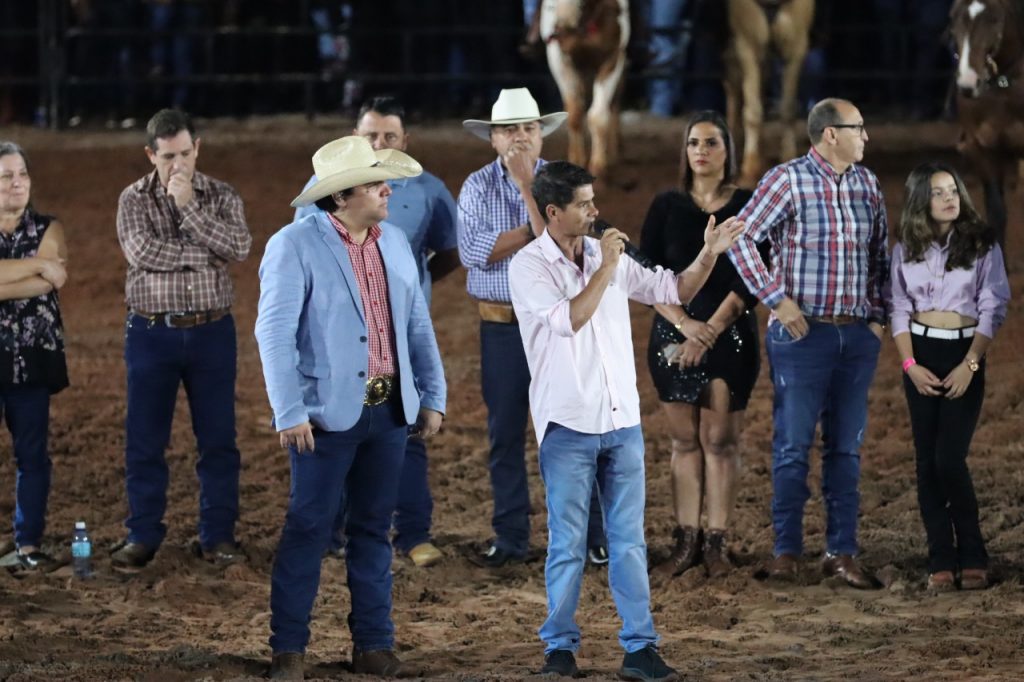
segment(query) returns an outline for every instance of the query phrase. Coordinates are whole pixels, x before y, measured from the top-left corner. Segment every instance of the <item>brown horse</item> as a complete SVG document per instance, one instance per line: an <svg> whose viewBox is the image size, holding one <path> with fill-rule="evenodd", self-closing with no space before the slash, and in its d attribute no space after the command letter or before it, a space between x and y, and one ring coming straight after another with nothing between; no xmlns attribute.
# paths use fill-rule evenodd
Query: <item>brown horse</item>
<svg viewBox="0 0 1024 682"><path fill-rule="evenodd" d="M956 44L959 59L956 78L958 89L957 103L961 132L958 148L976 167L983 185L988 223L997 231L1000 243L1005 243L1006 213L1004 198L1004 178L1007 167L1024 158L1024 9L1021 2L1012 0L957 0L951 10L951 31Z"/></svg>
<svg viewBox="0 0 1024 682"><path fill-rule="evenodd" d="M764 114L762 99L762 74L768 63L772 46L784 61L780 107L780 117L783 128L780 152L783 161L797 156L793 122L796 110L799 75L809 45L809 34L814 16L815 0L728 0L729 41L725 56L727 116L732 131L739 132L742 114L743 155L740 183L749 186L755 184L765 169L761 148L761 139Z"/></svg>
<svg viewBox="0 0 1024 682"><path fill-rule="evenodd" d="M619 105L630 30L628 0L543 0L540 18L541 39L545 40L549 67L559 89L568 118L569 142L568 161L588 168L593 175L601 178L617 158L619 147ZM591 155L587 163L584 128L584 110L591 143Z"/></svg>

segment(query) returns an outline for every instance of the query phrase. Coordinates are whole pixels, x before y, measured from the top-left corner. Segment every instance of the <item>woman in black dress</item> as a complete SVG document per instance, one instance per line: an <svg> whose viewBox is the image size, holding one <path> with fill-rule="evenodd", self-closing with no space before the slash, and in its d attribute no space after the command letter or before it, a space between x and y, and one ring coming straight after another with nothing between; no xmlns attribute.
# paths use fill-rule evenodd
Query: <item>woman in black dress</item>
<svg viewBox="0 0 1024 682"><path fill-rule="evenodd" d="M673 532L675 543L670 559L658 569L675 577L702 560L710 577L722 576L732 568L726 552L726 535L735 501L739 467L738 441L748 400L759 370L759 351L753 307L757 300L746 291L729 258L719 258L704 286L688 306L657 306L648 349L649 368L668 422L672 441L672 484L674 513L678 526ZM708 216L713 214L718 224L737 214L752 194L733 185L735 165L732 138L723 118L715 111L702 111L693 116L685 129L680 188L657 195L642 227L641 250L657 264L675 271L683 270L699 253ZM708 533L700 531L701 508L706 499Z"/></svg>

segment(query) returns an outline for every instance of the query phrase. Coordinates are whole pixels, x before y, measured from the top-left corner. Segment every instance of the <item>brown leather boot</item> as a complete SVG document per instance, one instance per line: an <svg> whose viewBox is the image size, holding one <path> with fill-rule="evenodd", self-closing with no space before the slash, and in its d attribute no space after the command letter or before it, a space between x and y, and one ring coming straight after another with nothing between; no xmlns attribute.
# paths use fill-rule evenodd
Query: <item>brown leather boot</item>
<svg viewBox="0 0 1024 682"><path fill-rule="evenodd" d="M702 531L698 528L689 526L675 528L672 534L675 540L675 545L669 558L658 567L660 572L676 577L698 563L702 540Z"/></svg>
<svg viewBox="0 0 1024 682"><path fill-rule="evenodd" d="M709 578L717 578L728 574L734 568L728 557L728 550L726 544L727 537L725 530L717 530L709 529L705 537L703 548L703 561L708 574Z"/></svg>

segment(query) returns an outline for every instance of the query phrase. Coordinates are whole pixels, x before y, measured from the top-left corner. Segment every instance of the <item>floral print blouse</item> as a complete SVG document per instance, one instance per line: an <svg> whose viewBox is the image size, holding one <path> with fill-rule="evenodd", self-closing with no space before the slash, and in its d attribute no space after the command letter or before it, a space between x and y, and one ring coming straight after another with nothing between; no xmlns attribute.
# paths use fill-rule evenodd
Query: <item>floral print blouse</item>
<svg viewBox="0 0 1024 682"><path fill-rule="evenodd" d="M0 385L44 385L54 394L69 385L64 349L64 336L57 290L38 297L0 301ZM10 233L0 232L0 259L34 258L53 217L37 214L32 208L28 208L14 231Z"/></svg>

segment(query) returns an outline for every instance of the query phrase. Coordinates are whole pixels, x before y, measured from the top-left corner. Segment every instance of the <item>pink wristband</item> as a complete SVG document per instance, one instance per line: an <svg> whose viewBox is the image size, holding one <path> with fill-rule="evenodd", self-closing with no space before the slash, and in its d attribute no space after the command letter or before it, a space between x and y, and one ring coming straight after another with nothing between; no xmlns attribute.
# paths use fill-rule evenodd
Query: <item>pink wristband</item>
<svg viewBox="0 0 1024 682"><path fill-rule="evenodd" d="M902 365L902 369L905 374L909 369L911 367L917 364L915 358L909 357L903 361Z"/></svg>

